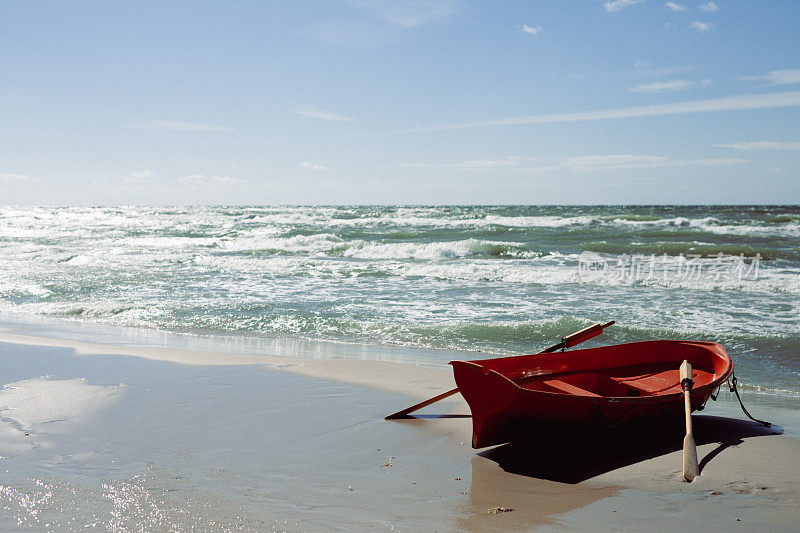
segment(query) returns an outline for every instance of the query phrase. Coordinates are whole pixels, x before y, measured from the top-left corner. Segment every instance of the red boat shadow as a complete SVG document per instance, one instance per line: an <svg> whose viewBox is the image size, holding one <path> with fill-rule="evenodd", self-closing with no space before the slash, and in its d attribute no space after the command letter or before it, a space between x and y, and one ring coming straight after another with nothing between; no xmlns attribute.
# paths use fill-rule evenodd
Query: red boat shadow
<svg viewBox="0 0 800 533"><path fill-rule="evenodd" d="M683 418L666 418L653 423L629 424L622 427L598 431L572 430L557 426L539 426L507 443L477 454L497 463L502 469L510 473L565 483L574 484L617 469L673 452L682 450L685 431ZM699 452L699 465L701 471L721 453L731 446L742 444L744 439L783 433L783 429L778 426L767 427L751 421L708 415L693 415L693 430L697 446L718 443L717 447L706 453Z"/></svg>

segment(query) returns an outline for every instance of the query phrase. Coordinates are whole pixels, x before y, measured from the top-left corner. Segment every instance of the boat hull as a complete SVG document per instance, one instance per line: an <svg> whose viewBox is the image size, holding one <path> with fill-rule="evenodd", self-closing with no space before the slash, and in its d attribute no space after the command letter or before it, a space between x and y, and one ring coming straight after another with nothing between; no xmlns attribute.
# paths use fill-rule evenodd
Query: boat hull
<svg viewBox="0 0 800 533"><path fill-rule="evenodd" d="M691 395L692 409L702 408L708 398L733 372L733 364L723 347L715 343L687 341L649 341L573 351L470 361L452 361L456 384L471 408L473 421L473 448L480 448L510 441L524 433L528 436L539 428L555 424L566 429L573 429L615 426L632 421L654 419L684 413L683 395L678 370L682 361L687 360L692 364L694 385Z"/></svg>

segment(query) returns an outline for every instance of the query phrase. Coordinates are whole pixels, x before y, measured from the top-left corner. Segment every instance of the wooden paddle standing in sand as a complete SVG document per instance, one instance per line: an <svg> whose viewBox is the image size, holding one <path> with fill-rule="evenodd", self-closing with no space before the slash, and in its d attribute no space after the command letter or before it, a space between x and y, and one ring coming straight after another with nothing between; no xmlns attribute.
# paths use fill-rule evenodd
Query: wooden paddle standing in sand
<svg viewBox="0 0 800 533"><path fill-rule="evenodd" d="M681 383L684 393L686 432L683 444L683 477L688 482L692 482L694 478L699 475L699 468L695 441L693 436L691 414L691 391L693 384L691 364L685 359L680 368L680 375Z"/></svg>
<svg viewBox="0 0 800 533"><path fill-rule="evenodd" d="M612 325L616 322L612 320L604 324L598 323L562 338L561 342L547 348L533 355L555 352L560 349L565 349L574 346L601 334L605 328ZM455 394L459 392L459 388L455 388L448 391L389 415L384 418L388 420L393 419L405 418L409 414Z"/></svg>

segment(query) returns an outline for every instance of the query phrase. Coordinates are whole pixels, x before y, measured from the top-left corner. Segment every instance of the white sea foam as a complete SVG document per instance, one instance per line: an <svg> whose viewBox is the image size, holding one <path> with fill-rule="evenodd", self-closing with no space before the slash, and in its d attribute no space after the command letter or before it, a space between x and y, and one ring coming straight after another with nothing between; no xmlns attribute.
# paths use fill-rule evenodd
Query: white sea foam
<svg viewBox="0 0 800 533"><path fill-rule="evenodd" d="M79 255L74 255L60 261L71 266L96 266L100 262L106 262L101 258L96 256L85 254Z"/></svg>
<svg viewBox="0 0 800 533"><path fill-rule="evenodd" d="M705 291L732 291L750 293L775 293L800 294L800 276L794 273L788 275L776 272L772 272L762 269L758 278L754 279L742 279L722 277L718 278L698 276L676 276L659 274L639 279L629 279L617 276L601 277L592 280L588 285L610 286L617 287L633 286L646 287L660 287L670 289L689 289Z"/></svg>
<svg viewBox="0 0 800 533"><path fill-rule="evenodd" d="M639 220L622 217L608 217L584 215L578 216L559 216L555 215L533 216L511 216L489 215L478 217L460 217L432 216L431 210L415 210L401 209L397 212L380 217L346 218L330 218L327 213L292 212L288 213L277 213L255 217L254 221L270 224L283 225L304 225L333 228L340 227L370 227L391 225L401 227L478 228L490 226L499 226L523 228L557 228L590 225L632 227L640 228L657 227L693 228L718 234L747 235L778 235L795 236L800 235L800 223L795 219L782 224L760 225L727 223L716 217L689 218L680 216L670 218Z"/></svg>
<svg viewBox="0 0 800 533"><path fill-rule="evenodd" d="M692 219L684 217L675 217L655 220L630 220L622 218L612 218L601 223L617 225L623 227L632 227L645 229L649 227L663 227L690 228L721 235L766 236L800 236L800 223L790 222L778 225L731 224L714 217L707 217Z"/></svg>
<svg viewBox="0 0 800 533"><path fill-rule="evenodd" d="M13 284L6 284L2 292L9 292L7 293L16 292L17 294L37 296L41 298L45 298L52 294L52 291L35 283L27 283L23 281L21 283Z"/></svg>
<svg viewBox="0 0 800 533"><path fill-rule="evenodd" d="M302 235L290 237L249 237L239 238L221 243L222 248L233 251L264 251L313 254L330 254L335 253L350 258L375 260L379 259L396 260L400 259L441 260L461 258L479 255L488 255L526 257L531 257L539 254L523 251L524 243L473 239L453 241L423 243L413 242L378 242L355 239L347 241L331 233L322 233L308 236Z"/></svg>
<svg viewBox="0 0 800 533"><path fill-rule="evenodd" d="M219 238L185 237L167 236L169 237L143 237L128 239L125 244L132 247L140 247L166 249L201 247L209 247L219 245Z"/></svg>
<svg viewBox="0 0 800 533"><path fill-rule="evenodd" d="M520 249L525 244L513 242L466 239L461 241L421 243L380 243L360 241L353 242L342 252L345 257L364 259L387 259L392 260L405 259L428 260L447 260L477 256L513 256L522 257L537 255Z"/></svg>
<svg viewBox="0 0 800 533"><path fill-rule="evenodd" d="M262 251L291 253L322 254L345 249L351 245L333 233L321 233L312 235L300 235L284 238L265 236L247 236L221 242L220 246L226 250L242 252L247 251Z"/></svg>
<svg viewBox="0 0 800 533"><path fill-rule="evenodd" d="M86 236L88 232L104 232L110 236L137 228L177 231L212 227L220 231L227 231L241 224L281 227L346 228L372 228L388 226L434 228L484 228L490 226L501 226L515 228L557 228L586 226L659 227L693 228L719 234L746 235L777 235L800 236L800 220L790 213L772 217L779 222L732 223L713 216L694 218L683 216L655 219L643 216L638 220L635 215L525 215L517 216L444 211L433 208L402 208L377 214L366 212L342 218L348 212L335 208L294 207L290 208L256 208L239 210L236 215L200 208L186 208L173 213L141 208L102 209L88 208L47 208L21 209L3 208L0 218L8 223L0 225L0 237L27 238ZM146 237L141 237L140 244L150 246Z"/></svg>

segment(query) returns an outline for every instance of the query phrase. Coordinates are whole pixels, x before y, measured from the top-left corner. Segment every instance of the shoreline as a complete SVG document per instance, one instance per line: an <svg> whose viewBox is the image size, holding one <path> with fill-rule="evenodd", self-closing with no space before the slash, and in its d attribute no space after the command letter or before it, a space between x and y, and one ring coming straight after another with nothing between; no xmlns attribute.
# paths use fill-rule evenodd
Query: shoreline
<svg viewBox="0 0 800 533"><path fill-rule="evenodd" d="M42 490L31 478L53 486L50 492L75 504L65 486L82 486L95 515L109 517L120 510L120 525L148 523L154 516L137 516L134 509L150 500L180 531L192 524L216 527L237 514L245 517L241 529L387 529L482 530L588 528L615 530L632 523L655 527L725 524L738 518L748 528L792 529L800 502L800 473L786 465L800 465L800 410L771 406L748 394L744 399L753 414L779 424L782 435L757 430L731 401L710 402L707 410L694 416L702 474L692 485L680 482L680 433L673 442L650 442L622 460L612 446L594 449L591 465L568 458L582 448L562 448L560 462L573 477L548 474L530 457L532 448L509 445L475 451L468 446L471 427L468 408L459 395L423 410L424 418L386 422L383 415L454 386L450 370L376 361L245 355L37 337L5 331L0 334L3 422L0 444L9 479L0 486L0 525L13 525L25 497L35 500ZM67 526L67 515L53 514L52 500L38 509L39 516ZM68 399L64 412L47 412L47 398ZM43 398L36 409L22 407L25 396ZM99 498L88 493L106 485L116 488ZM494 507L513 508L512 513L488 514ZM192 506L195 501L208 503L206 512ZM653 509L673 510L664 518ZM88 523L82 514L71 521ZM535 453L548 454L546 445Z"/></svg>

